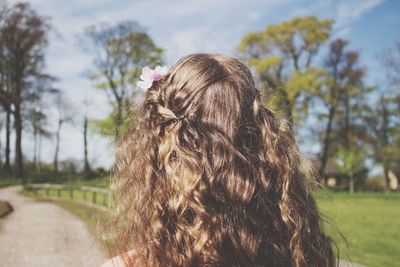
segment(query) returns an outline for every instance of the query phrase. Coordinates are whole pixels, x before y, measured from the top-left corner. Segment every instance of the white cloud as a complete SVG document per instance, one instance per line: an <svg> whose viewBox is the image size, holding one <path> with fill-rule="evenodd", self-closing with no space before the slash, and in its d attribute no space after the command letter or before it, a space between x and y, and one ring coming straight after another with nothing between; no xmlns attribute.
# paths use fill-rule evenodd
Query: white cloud
<svg viewBox="0 0 400 267"><path fill-rule="evenodd" d="M342 27L335 30L337 31L334 31L332 36L329 38L332 40L334 40L338 38L347 38L349 37L351 32L352 32L352 28L349 26L345 26L347 27Z"/></svg>
<svg viewBox="0 0 400 267"><path fill-rule="evenodd" d="M349 1L344 1L338 5L337 10L336 26L341 27L349 24L360 18L362 14L384 2L384 0L351 0Z"/></svg>

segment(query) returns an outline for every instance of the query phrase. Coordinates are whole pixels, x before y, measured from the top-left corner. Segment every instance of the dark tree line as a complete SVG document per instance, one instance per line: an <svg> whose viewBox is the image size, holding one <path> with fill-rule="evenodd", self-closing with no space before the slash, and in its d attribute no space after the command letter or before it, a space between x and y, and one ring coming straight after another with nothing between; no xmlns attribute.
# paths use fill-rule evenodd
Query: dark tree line
<svg viewBox="0 0 400 267"><path fill-rule="evenodd" d="M35 173L40 174L42 170L41 151L43 139L53 138L55 143L52 171L57 174L60 169L59 157L61 145L61 133L66 123L76 122L79 115L71 109L72 104L68 101L64 92L52 85L58 80L45 72L45 54L49 41L49 35L52 29L49 18L39 15L28 3L21 3L10 6L3 5L0 14L0 107L5 120L0 122L5 134L4 154L4 164L1 169L8 173L13 172L18 177L22 177L26 180L24 174L28 162L32 164ZM152 39L138 23L133 21L124 21L114 25L102 24L86 28L80 37L81 44L93 56L94 70L91 78L96 82L96 87L106 92L113 110L107 119L96 121L92 120L85 114L82 118L82 127L83 143L82 154L84 158L83 172L86 177L93 177L94 173L89 162L88 144L90 140L88 133L91 127L99 129L101 133L113 136L114 141L118 139L122 131L126 130L135 120L135 111L131 109L131 101L137 94L135 84L140 74L142 67L146 65L154 66L162 63L162 49L155 45ZM23 157L23 140L31 134L33 143L32 162ZM55 130L50 130L49 120L56 121ZM11 143L11 137L16 139L13 147ZM14 161L9 157L15 153Z"/></svg>
<svg viewBox="0 0 400 267"><path fill-rule="evenodd" d="M44 55L48 42L48 33L50 29L50 25L48 19L41 16L28 5L29 4L17 4L11 7L4 6L1 13L0 34L0 61L1 69L0 73L1 77L0 92L1 105L6 115L6 157L5 168L10 170L10 136L12 128L14 128L15 136L15 173L19 178L24 176L22 143L23 137L24 119L24 115L27 114L33 99L39 98L41 93L41 88L34 85L40 80L45 80L50 77L43 72L44 66ZM11 117L12 117L14 125L11 125Z"/></svg>

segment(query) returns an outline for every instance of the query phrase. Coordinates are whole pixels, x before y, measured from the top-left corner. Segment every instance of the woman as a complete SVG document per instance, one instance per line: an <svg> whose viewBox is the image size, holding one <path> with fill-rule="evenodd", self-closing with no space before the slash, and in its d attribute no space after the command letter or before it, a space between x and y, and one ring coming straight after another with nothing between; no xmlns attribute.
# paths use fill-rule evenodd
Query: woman
<svg viewBox="0 0 400 267"><path fill-rule="evenodd" d="M107 263L119 266L336 266L331 239L322 231L320 215L308 186L312 173L306 159L300 154L293 134L285 121L278 118L264 106L249 69L237 59L221 55L207 54L194 54L183 57L167 73L157 72L143 74L141 84L147 90L140 118L135 128L121 140L118 147L115 173L112 183L115 211L112 229L114 240L110 247L114 255L129 251Z"/></svg>

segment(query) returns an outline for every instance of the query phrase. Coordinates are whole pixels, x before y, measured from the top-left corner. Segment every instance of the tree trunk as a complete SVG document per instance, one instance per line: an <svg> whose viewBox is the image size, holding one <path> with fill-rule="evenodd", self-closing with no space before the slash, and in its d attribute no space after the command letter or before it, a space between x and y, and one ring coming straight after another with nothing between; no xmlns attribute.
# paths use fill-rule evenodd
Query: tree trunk
<svg viewBox="0 0 400 267"><path fill-rule="evenodd" d="M62 124L62 120L59 120L56 134L56 147L55 152L53 165L53 169L54 173L58 173L58 158L60 142L60 133Z"/></svg>
<svg viewBox="0 0 400 267"><path fill-rule="evenodd" d="M319 179L323 178L325 182L325 186L327 186L327 182L328 178L325 174L325 170L326 166L328 160L330 143L331 140L330 135L331 137L333 119L335 114L335 108L331 107L329 111L329 114L328 121L324 138L323 148L321 157L320 161L319 178Z"/></svg>
<svg viewBox="0 0 400 267"><path fill-rule="evenodd" d="M117 103L116 123L115 135L115 139L116 143L118 141L121 134L122 118L123 109L122 100L118 100Z"/></svg>
<svg viewBox="0 0 400 267"><path fill-rule="evenodd" d="M23 164L22 143L22 123L21 110L21 106L19 101L16 101L15 106L15 111L14 115L15 119L15 134L16 138L15 143L15 172L17 177L22 178L23 178L23 183L26 183L26 179L24 176Z"/></svg>
<svg viewBox="0 0 400 267"><path fill-rule="evenodd" d="M349 148L350 144L350 101L348 93L347 94L347 90L345 96L346 96L345 101L345 135L344 146L347 148Z"/></svg>
<svg viewBox="0 0 400 267"><path fill-rule="evenodd" d="M42 140L42 136L39 132L38 139L38 143L37 160L37 173L40 174L41 172L41 154Z"/></svg>
<svg viewBox="0 0 400 267"><path fill-rule="evenodd" d="M384 170L385 184L385 189L386 191L390 191L390 185L389 170L386 166L384 166Z"/></svg>
<svg viewBox="0 0 400 267"><path fill-rule="evenodd" d="M35 170L35 173L37 173L37 154L38 138L38 131L36 125L34 129L34 133L33 135L34 139L33 142L34 140L33 155L33 166Z"/></svg>
<svg viewBox="0 0 400 267"><path fill-rule="evenodd" d="M88 120L86 116L85 115L84 122L84 129L83 133L84 137L84 170L85 176L86 178L90 178L91 174L91 168L88 159L88 145L87 138Z"/></svg>
<svg viewBox="0 0 400 267"><path fill-rule="evenodd" d="M348 178L350 179L349 182L349 188L350 194L353 194L354 192L354 176L352 175Z"/></svg>
<svg viewBox="0 0 400 267"><path fill-rule="evenodd" d="M6 111L6 135L5 154L5 163L4 167L5 171L9 171L11 170L10 159L10 144L11 126L11 113L9 109L7 110Z"/></svg>

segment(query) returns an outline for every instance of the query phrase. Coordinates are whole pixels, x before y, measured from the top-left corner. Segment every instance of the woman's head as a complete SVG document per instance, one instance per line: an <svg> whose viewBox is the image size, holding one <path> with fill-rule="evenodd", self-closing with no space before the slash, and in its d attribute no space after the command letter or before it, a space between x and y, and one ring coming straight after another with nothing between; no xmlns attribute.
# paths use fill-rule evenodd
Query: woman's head
<svg viewBox="0 0 400 267"><path fill-rule="evenodd" d="M159 104L171 110L178 116L186 114L189 118L212 124L218 127L232 139L242 110L250 110L255 98L259 93L254 84L250 71L237 59L220 55L198 54L187 56L179 60L171 69L166 78L149 90L147 101L151 104Z"/></svg>
<svg viewBox="0 0 400 267"><path fill-rule="evenodd" d="M147 92L138 123L119 143L113 188L116 207L115 225L117 230L116 245L122 251L134 247L139 250L147 266L333 266L335 262L330 240L321 230L319 213L305 185L308 172L290 129L284 121L279 119L261 103L260 92L256 87L249 69L237 59L221 55L205 54L194 54L181 58L162 80L154 82Z"/></svg>

